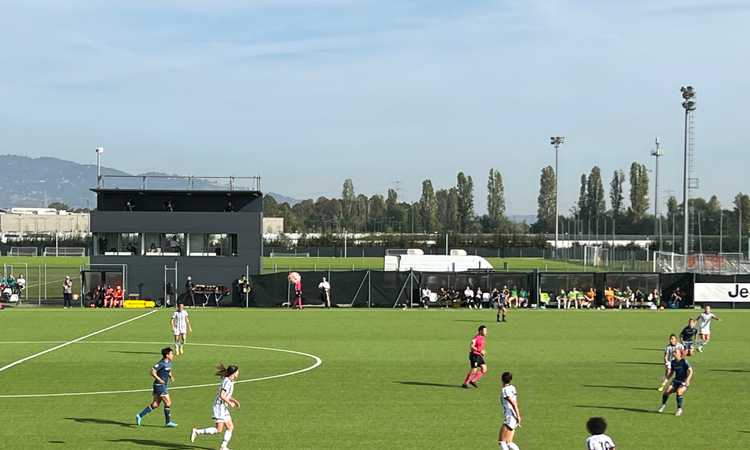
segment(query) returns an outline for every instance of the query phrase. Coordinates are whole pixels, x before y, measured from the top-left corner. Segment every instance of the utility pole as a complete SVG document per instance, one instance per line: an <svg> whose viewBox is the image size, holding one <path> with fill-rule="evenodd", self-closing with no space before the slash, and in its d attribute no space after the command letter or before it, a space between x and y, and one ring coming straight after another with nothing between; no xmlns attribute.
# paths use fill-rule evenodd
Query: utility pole
<svg viewBox="0 0 750 450"><path fill-rule="evenodd" d="M685 270L687 270L688 261L689 245L689 185L691 180L689 176L690 155L689 154L689 122L692 112L696 110L695 93L695 89L691 86L681 87L681 91L683 99L682 105L685 111L684 134L684 156L683 179L683 211L684 215L683 238L683 245Z"/></svg>
<svg viewBox="0 0 750 450"><path fill-rule="evenodd" d="M555 257L558 249L559 233L559 180L558 162L559 158L559 146L565 142L565 137L559 136L550 137L550 144L555 148L555 245L554 247Z"/></svg>
<svg viewBox="0 0 750 450"><path fill-rule="evenodd" d="M658 235L659 245L659 250L662 250L661 221L659 214L659 159L663 154L658 137L655 140L655 149L650 153L655 159L655 186L654 207L655 229L655 239Z"/></svg>

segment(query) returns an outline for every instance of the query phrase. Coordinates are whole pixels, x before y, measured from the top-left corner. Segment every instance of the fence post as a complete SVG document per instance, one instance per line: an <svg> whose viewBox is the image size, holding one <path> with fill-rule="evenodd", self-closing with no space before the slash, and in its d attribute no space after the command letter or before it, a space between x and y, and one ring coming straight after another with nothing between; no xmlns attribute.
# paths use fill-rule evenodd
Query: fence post
<svg viewBox="0 0 750 450"><path fill-rule="evenodd" d="M46 302L48 300L47 283L47 265L45 262L44 267L44 298Z"/></svg>
<svg viewBox="0 0 750 450"><path fill-rule="evenodd" d="M38 265L37 268L38 275L37 284L38 304L38 306L41 306L41 297L42 285L41 287L42 276L41 265Z"/></svg>
<svg viewBox="0 0 750 450"><path fill-rule="evenodd" d="M367 271L368 285L368 308L371 308L371 271L369 270Z"/></svg>

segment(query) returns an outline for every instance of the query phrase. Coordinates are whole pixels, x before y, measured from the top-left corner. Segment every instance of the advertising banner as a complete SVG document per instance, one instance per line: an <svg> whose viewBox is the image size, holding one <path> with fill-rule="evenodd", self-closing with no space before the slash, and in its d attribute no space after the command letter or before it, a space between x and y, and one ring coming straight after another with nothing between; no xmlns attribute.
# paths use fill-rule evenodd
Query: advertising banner
<svg viewBox="0 0 750 450"><path fill-rule="evenodd" d="M711 302L750 302L750 283L696 283L694 289L694 303Z"/></svg>

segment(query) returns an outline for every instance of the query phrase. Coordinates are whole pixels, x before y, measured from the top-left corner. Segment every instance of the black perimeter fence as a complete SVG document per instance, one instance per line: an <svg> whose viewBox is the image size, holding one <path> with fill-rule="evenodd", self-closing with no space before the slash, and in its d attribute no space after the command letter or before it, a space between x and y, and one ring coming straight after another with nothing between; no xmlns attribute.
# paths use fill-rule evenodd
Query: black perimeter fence
<svg viewBox="0 0 750 450"><path fill-rule="evenodd" d="M303 289L302 294L304 304L308 306L323 305L323 300L318 285L324 276L331 284L330 295L332 304L338 307L359 307L386 308L410 306L419 304L423 287L437 293L442 288L462 292L467 287L474 289L478 287L484 292L506 288L520 292L527 291L530 307L538 307L543 293L554 299L561 289L567 291L574 289L585 292L592 288L596 291L595 305L604 305L604 292L608 287L622 292L628 287L634 292L638 289L647 297L655 288L661 295L663 305L679 287L683 295L682 307L692 307L695 282L713 282L750 283L750 275L735 275L729 276L686 273L671 274L606 272L569 272L565 273L529 272L390 272L364 270L347 272L301 271ZM235 290L232 299L233 306L268 307L286 306L293 301L294 292L285 272L252 276L252 292L246 296ZM739 303L713 303L714 306L742 308L750 305Z"/></svg>

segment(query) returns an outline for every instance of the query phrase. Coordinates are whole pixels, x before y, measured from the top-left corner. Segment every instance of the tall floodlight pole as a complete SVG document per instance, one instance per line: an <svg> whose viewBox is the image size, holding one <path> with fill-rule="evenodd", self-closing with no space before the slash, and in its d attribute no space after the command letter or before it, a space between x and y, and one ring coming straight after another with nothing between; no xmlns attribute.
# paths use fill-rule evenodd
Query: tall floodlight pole
<svg viewBox="0 0 750 450"><path fill-rule="evenodd" d="M684 215L683 240L683 245L685 269L687 271L689 247L689 154L689 122L690 114L696 109L695 94L695 90L691 85L680 89L683 99L682 105L685 111L684 134L684 157L683 180L683 211Z"/></svg>
<svg viewBox="0 0 750 450"><path fill-rule="evenodd" d="M559 180L558 164L559 156L559 146L564 143L566 137L558 136L550 137L550 143L555 149L555 244L554 248L555 256L557 255L559 235L559 196L558 192Z"/></svg>
<svg viewBox="0 0 750 450"><path fill-rule="evenodd" d="M104 152L104 148L102 147L98 147L94 150L96 151L97 165L97 188L101 188L102 177L101 172L101 156Z"/></svg>
<svg viewBox="0 0 750 450"><path fill-rule="evenodd" d="M659 165L659 159L663 154L658 137L655 140L655 149L650 153L655 159L655 189L654 206L655 228L655 237L658 236L659 242L659 251L662 250L661 227L661 220L659 214Z"/></svg>

